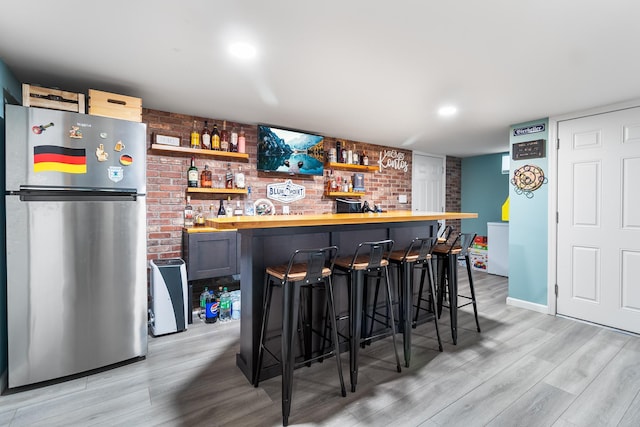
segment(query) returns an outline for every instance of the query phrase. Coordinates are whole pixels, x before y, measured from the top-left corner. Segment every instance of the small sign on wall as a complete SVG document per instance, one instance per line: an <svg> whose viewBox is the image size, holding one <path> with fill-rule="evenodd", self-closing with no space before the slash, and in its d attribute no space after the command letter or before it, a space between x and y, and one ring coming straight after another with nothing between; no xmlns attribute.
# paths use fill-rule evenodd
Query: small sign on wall
<svg viewBox="0 0 640 427"><path fill-rule="evenodd" d="M543 132L545 131L545 124L539 124L535 125L521 128L516 128L513 132L513 136L525 135L534 133Z"/></svg>
<svg viewBox="0 0 640 427"><path fill-rule="evenodd" d="M305 198L305 186L293 183L290 179L282 183L271 184L267 185L267 198L285 203L290 203Z"/></svg>
<svg viewBox="0 0 640 427"><path fill-rule="evenodd" d="M513 144L512 155L513 160L520 160L538 158L542 158L546 157L545 150L545 140L541 139L538 140L516 143Z"/></svg>

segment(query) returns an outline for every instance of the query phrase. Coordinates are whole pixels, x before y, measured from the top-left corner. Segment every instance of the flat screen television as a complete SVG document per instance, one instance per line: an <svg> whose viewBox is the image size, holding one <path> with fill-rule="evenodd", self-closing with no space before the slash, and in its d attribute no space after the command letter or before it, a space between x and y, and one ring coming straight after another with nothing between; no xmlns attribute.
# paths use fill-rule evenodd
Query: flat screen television
<svg viewBox="0 0 640 427"><path fill-rule="evenodd" d="M275 172L280 172L292 175L323 175L324 150L323 145L324 140L323 136L287 129L258 124L257 155L257 167L258 171Z"/></svg>

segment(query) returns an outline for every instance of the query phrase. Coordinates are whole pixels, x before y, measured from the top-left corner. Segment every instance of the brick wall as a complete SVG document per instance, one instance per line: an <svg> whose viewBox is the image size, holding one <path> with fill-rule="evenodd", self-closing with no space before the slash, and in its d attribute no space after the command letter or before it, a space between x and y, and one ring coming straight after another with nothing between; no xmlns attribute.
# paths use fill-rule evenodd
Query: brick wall
<svg viewBox="0 0 640 427"><path fill-rule="evenodd" d="M445 210L448 212L461 212L461 158L446 156L446 195ZM452 220L447 221L447 225L452 225L457 233L461 231L461 224L460 220Z"/></svg>
<svg viewBox="0 0 640 427"><path fill-rule="evenodd" d="M147 205L148 259L181 257L181 238L187 181L186 172L192 156L185 153L156 152L148 149L147 158ZM366 196L361 199L380 206L385 210L411 209L411 152L361 142L339 139L368 153L370 164L376 164L380 155L388 154L384 164L389 165L380 172L365 172ZM334 210L335 198L324 196L325 177L293 177L271 173L257 172L256 167L256 151L257 125L227 122L227 130L244 128L246 136L246 150L249 155L249 162L230 162L234 172L240 165L246 177L247 186L251 186L253 200L266 197L266 185L289 179L305 187L306 198L289 204L290 214L305 214L329 212ZM194 119L202 127L205 119L209 122L210 130L214 123L222 130L222 120L206 118L147 109L143 109L143 120L147 125L147 141L150 146L154 133L181 138L181 145L187 148ZM195 156L196 165L200 172L207 164L215 179L223 175L228 161L215 159L205 156ZM193 209L200 207L206 212L212 203L216 210L220 199L227 197L216 194L191 194ZM335 147L336 137L325 137L325 148ZM398 204L398 194L407 194L408 204ZM282 212L283 203L272 200L278 213ZM354 172L334 171L335 175L349 176ZM236 200L244 201L245 197L236 195L231 197L234 205ZM392 154L406 162L406 171L402 162L394 162ZM461 207L458 200L457 211ZM458 171L461 164L458 158ZM447 187L450 180L447 174Z"/></svg>

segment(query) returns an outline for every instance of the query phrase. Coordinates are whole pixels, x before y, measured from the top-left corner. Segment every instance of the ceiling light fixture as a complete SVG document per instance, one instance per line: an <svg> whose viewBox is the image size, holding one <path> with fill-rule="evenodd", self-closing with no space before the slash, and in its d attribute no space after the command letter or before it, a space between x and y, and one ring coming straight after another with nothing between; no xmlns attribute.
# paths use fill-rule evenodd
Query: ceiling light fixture
<svg viewBox="0 0 640 427"><path fill-rule="evenodd" d="M442 117L450 117L456 114L458 109L454 106L448 105L449 106L444 106L439 109L438 111L438 115Z"/></svg>
<svg viewBox="0 0 640 427"><path fill-rule="evenodd" d="M229 48L230 53L234 56L241 59L253 59L256 55L256 48L252 45L248 43L242 42L238 42L230 45Z"/></svg>

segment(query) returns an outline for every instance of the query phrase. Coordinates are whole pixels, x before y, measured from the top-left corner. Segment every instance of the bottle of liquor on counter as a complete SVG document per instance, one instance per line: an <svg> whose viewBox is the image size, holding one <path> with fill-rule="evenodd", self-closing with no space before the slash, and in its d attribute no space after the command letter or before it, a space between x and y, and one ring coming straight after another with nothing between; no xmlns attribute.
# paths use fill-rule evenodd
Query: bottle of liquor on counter
<svg viewBox="0 0 640 427"><path fill-rule="evenodd" d="M252 190L250 186L246 189L248 190L247 195L245 202L245 207L244 212L245 216L253 216L255 215L255 211L253 202L252 197Z"/></svg>
<svg viewBox="0 0 640 427"><path fill-rule="evenodd" d="M245 153L246 151L246 138L245 133L242 127L241 128L240 133L238 137L238 152L241 153Z"/></svg>
<svg viewBox="0 0 640 427"><path fill-rule="evenodd" d="M184 227L188 228L194 226L194 221L193 208L191 204L191 200L190 196L186 196L186 204L184 210Z"/></svg>
<svg viewBox="0 0 640 427"><path fill-rule="evenodd" d="M245 187L245 176L243 172L242 173L242 168L243 167L239 166L235 178L235 184L236 188L240 189L244 189Z"/></svg>
<svg viewBox="0 0 640 427"><path fill-rule="evenodd" d="M216 218L216 211L215 207L213 203L211 203L209 207L209 210L206 219L209 220Z"/></svg>
<svg viewBox="0 0 640 427"><path fill-rule="evenodd" d="M200 178L200 186L203 188L212 188L212 172L208 169L208 165L205 165L204 169L201 173Z"/></svg>
<svg viewBox="0 0 640 427"><path fill-rule="evenodd" d="M198 130L197 129L197 123L194 119L193 125L193 129L190 135L190 148L196 148L196 149L200 148L200 134Z"/></svg>
<svg viewBox="0 0 640 427"><path fill-rule="evenodd" d="M220 139L220 135L216 124L214 123L213 129L211 135L211 148L214 150L221 150Z"/></svg>
<svg viewBox="0 0 640 427"><path fill-rule="evenodd" d="M223 151L231 151L230 147L228 130L227 132L226 128L226 121L227 120L223 121L223 125L222 129L220 133L220 150Z"/></svg>
<svg viewBox="0 0 640 427"><path fill-rule="evenodd" d="M234 177L233 173L231 169L230 163L227 164L227 169L225 175L225 188L228 189L233 189L234 187Z"/></svg>
<svg viewBox="0 0 640 427"><path fill-rule="evenodd" d="M224 204L222 198L219 202L219 206L217 215L219 219L220 218L226 217L226 210L224 206Z"/></svg>
<svg viewBox="0 0 640 427"><path fill-rule="evenodd" d="M187 172L188 178L188 187L198 187L198 181L199 179L197 166L196 168L195 164L195 159L196 158L192 157L190 167L189 167Z"/></svg>
<svg viewBox="0 0 640 427"><path fill-rule="evenodd" d="M202 208L201 206L198 206L196 212L194 216L194 222L196 226L204 226L205 224L205 220Z"/></svg>
<svg viewBox="0 0 640 427"><path fill-rule="evenodd" d="M230 146L232 150L232 151L237 152L239 151L238 146L238 134L235 128L236 127L233 127L231 132L230 139Z"/></svg>
<svg viewBox="0 0 640 427"><path fill-rule="evenodd" d="M227 287L224 287L222 293L220 297L219 310L219 320L222 322L226 322L231 320L231 296L229 292Z"/></svg>
<svg viewBox="0 0 640 427"><path fill-rule="evenodd" d="M208 127L208 123L206 120L204 123L204 128L202 129L200 137L201 137L201 148L204 149L211 149L211 133Z"/></svg>

